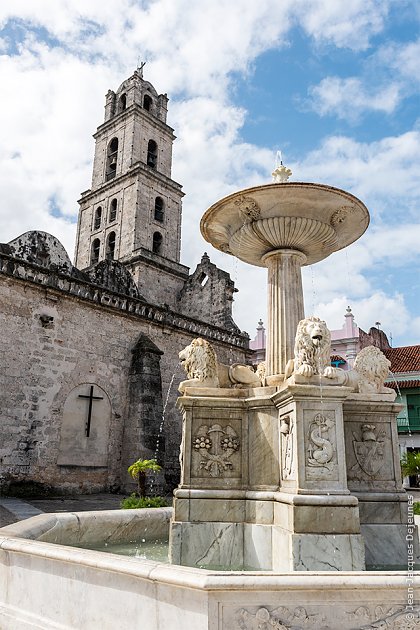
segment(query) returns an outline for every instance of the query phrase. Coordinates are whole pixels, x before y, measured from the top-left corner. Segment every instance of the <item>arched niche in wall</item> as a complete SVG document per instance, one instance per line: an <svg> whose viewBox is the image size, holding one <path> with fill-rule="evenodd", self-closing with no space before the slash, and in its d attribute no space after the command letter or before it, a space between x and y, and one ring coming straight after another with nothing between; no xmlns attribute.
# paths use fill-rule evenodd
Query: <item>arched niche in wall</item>
<svg viewBox="0 0 420 630"><path fill-rule="evenodd" d="M94 383L83 383L71 390L66 399L64 404L58 457L57 464L68 466L103 467L108 466L108 452L111 410L111 404L105 391Z"/></svg>

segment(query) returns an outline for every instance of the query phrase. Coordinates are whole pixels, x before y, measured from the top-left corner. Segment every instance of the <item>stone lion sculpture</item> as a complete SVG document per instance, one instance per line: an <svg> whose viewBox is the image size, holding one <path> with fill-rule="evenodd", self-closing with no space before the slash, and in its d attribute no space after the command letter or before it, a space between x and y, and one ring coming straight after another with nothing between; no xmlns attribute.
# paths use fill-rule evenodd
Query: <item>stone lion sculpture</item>
<svg viewBox="0 0 420 630"><path fill-rule="evenodd" d="M367 346L360 351L356 357L353 371L354 373L353 380L356 376L358 383L358 389L359 393L388 393L395 391L384 386L384 381L389 375L389 371L391 363L379 348L372 346Z"/></svg>
<svg viewBox="0 0 420 630"><path fill-rule="evenodd" d="M179 353L180 362L187 374L187 379L181 382L178 389L183 395L186 387L231 388L229 387L261 387L261 381L258 375L253 371L252 367L238 364L234 364L229 366L219 363L215 351L209 342L201 338L196 338Z"/></svg>
<svg viewBox="0 0 420 630"><path fill-rule="evenodd" d="M321 375L327 378L335 378L337 374L337 370L330 365L331 343L331 336L329 331L325 322L317 317L313 316L301 320L298 325L295 340L294 355L294 359L288 362L286 369L285 379L294 373L308 378L317 375Z"/></svg>

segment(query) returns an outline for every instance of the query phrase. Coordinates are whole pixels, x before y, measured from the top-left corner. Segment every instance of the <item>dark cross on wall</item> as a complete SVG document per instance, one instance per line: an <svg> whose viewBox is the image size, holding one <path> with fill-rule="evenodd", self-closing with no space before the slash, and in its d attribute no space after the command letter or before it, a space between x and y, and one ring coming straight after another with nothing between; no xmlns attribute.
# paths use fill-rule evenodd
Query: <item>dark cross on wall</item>
<svg viewBox="0 0 420 630"><path fill-rule="evenodd" d="M103 398L104 397L97 396L93 396L94 387L92 384L90 387L90 391L89 395L79 395L79 397L84 398L89 400L88 413L87 421L85 427L85 433L86 437L90 437L90 432L92 412L93 401L96 400L102 400Z"/></svg>

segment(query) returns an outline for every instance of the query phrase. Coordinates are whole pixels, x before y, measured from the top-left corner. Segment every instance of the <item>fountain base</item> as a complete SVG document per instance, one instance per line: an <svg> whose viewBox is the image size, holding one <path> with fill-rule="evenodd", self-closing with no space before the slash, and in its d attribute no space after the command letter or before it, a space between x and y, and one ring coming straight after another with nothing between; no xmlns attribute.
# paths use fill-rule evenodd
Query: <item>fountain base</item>
<svg viewBox="0 0 420 630"><path fill-rule="evenodd" d="M288 571L329 571L364 570L366 556L368 563L401 566L407 558L406 526L407 520L407 499L400 480L395 416L399 413L399 406L390 401L388 394L358 395L349 387L298 383L294 378L278 387L232 390L188 388L178 404L183 413L182 478L175 497L170 539L170 555L172 563L197 567L221 568L235 570L251 567L257 570Z"/></svg>

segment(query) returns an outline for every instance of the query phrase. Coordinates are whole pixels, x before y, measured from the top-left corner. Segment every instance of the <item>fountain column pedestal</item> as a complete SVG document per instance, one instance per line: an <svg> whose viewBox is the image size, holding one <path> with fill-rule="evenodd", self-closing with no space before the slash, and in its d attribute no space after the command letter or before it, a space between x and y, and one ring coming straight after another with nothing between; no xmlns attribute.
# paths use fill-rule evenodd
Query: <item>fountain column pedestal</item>
<svg viewBox="0 0 420 630"><path fill-rule="evenodd" d="M300 320L304 318L304 305L301 275L301 266L306 262L306 256L297 250L289 249L274 250L262 257L262 261L268 269L268 325L266 359L266 373L268 377L276 375L281 379L285 373L287 362L294 356L294 344L297 326Z"/></svg>

